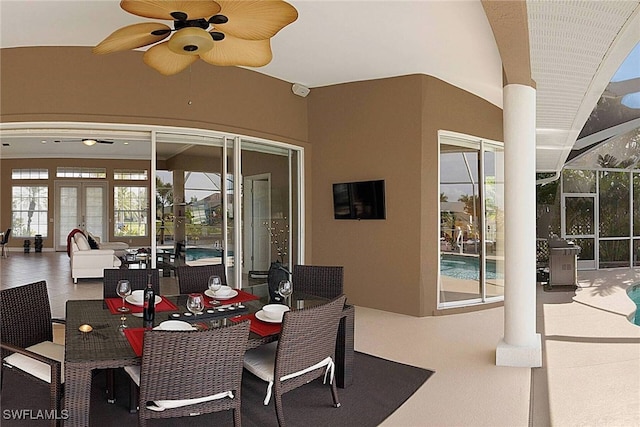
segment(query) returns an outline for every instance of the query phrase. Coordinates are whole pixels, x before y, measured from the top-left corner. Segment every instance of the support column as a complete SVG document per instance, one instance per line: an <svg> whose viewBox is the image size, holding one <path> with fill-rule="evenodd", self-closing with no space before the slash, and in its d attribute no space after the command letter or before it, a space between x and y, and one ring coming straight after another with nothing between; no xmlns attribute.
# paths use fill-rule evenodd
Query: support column
<svg viewBox="0 0 640 427"><path fill-rule="evenodd" d="M542 363L541 338L536 332L536 200L535 192L536 154L536 134L535 130L536 116L536 92L533 87L519 84L510 84L504 87L503 103L505 178L505 281L504 304L504 336L496 348L496 364L500 366L529 367L540 367Z"/></svg>

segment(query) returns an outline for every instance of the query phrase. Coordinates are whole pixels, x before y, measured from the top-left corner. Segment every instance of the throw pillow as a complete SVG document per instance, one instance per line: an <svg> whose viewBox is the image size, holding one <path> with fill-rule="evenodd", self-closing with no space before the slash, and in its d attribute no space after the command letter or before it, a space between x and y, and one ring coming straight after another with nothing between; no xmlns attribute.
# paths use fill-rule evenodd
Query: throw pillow
<svg viewBox="0 0 640 427"><path fill-rule="evenodd" d="M87 250L91 250L91 247L90 247L86 238L84 234L80 233L76 233L74 236L77 245L79 250L82 251Z"/></svg>
<svg viewBox="0 0 640 427"><path fill-rule="evenodd" d="M88 242L91 249L99 249L99 246L95 239L89 234L87 237Z"/></svg>

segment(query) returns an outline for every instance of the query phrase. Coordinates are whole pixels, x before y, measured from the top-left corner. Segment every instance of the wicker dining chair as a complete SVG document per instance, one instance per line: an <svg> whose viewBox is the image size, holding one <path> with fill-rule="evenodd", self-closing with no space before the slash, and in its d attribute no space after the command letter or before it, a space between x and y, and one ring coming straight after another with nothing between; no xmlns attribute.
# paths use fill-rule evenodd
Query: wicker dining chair
<svg viewBox="0 0 640 427"><path fill-rule="evenodd" d="M145 331L143 345L141 365L125 367L125 370L139 387L138 403L140 402L138 414L139 426L145 426L148 419L185 417L220 411L233 410L234 427L241 427L241 389L243 366L243 356L245 352L249 335L249 321L244 321L227 326L201 331L163 331L153 330Z"/></svg>
<svg viewBox="0 0 640 427"><path fill-rule="evenodd" d="M149 280L149 274L151 274L151 282L156 295L160 295L160 282L158 269L104 269L103 288L103 298L117 298L116 287L119 280L129 280L132 290L141 290L145 289Z"/></svg>
<svg viewBox="0 0 640 427"><path fill-rule="evenodd" d="M283 394L324 375L330 382L334 407L340 407L334 375L334 366L333 357L335 353L337 331L346 297L343 295L323 305L286 312L283 317L282 330L278 341L247 351L244 358L244 367L250 372L268 383L264 405L268 404L273 390L277 420L280 427L285 425L282 400Z"/></svg>
<svg viewBox="0 0 640 427"><path fill-rule="evenodd" d="M292 278L295 292L296 291L318 296L329 299L335 298L343 294L344 270L342 266L325 266L303 265L295 265L293 269Z"/></svg>
<svg viewBox="0 0 640 427"><path fill-rule="evenodd" d="M224 264L216 264L214 265L203 265L193 266L183 265L177 267L177 273L179 289L180 294L186 294L194 292L201 292L207 289L209 276L216 275L220 277L223 285L227 285L225 269Z"/></svg>
<svg viewBox="0 0 640 427"><path fill-rule="evenodd" d="M0 342L2 361L2 374L0 378L4 378L5 368L13 368L13 372L18 372L29 378L25 386L33 382L48 383L50 392L49 409L55 411L56 416L60 417L61 402L64 380L64 345L54 343L52 322L64 324L64 320L52 319L46 281L36 282L0 291ZM51 425L56 425L55 418Z"/></svg>

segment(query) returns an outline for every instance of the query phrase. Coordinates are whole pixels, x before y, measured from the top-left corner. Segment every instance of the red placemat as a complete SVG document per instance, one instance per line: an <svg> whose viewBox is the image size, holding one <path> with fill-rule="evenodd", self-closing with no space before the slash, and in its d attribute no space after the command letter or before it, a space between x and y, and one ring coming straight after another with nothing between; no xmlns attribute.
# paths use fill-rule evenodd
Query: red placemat
<svg viewBox="0 0 640 427"><path fill-rule="evenodd" d="M177 306L167 299L163 297L160 303L155 305L155 312L170 311L176 311L178 310ZM117 309L122 306L122 298L104 298L107 306L112 314L121 314ZM125 302L125 306L130 309L130 313L143 313L143 307L135 305Z"/></svg>
<svg viewBox="0 0 640 427"><path fill-rule="evenodd" d="M255 295L249 293L242 290L237 290L238 295L232 298L225 300L217 299L223 305L234 304L259 299L259 297ZM211 297L205 294L205 308L210 308L214 306L210 303Z"/></svg>
<svg viewBox="0 0 640 427"><path fill-rule="evenodd" d="M124 331L125 336L128 340L133 350L137 356L141 356L142 352L145 328L125 328Z"/></svg>
<svg viewBox="0 0 640 427"><path fill-rule="evenodd" d="M281 323L270 323L264 322L256 318L255 314L254 313L250 314L236 317L229 319L235 322L239 322L247 319L250 320L250 330L255 333L259 335L264 337L280 333L281 329Z"/></svg>

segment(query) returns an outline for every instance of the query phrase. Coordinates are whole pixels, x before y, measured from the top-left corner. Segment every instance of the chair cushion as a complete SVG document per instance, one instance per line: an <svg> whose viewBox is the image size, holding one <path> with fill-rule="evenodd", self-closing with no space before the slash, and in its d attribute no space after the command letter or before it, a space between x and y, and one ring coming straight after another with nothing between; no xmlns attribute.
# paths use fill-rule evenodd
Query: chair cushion
<svg viewBox="0 0 640 427"><path fill-rule="evenodd" d="M88 250L92 250L85 235L81 233L76 233L73 237L80 251Z"/></svg>
<svg viewBox="0 0 640 427"><path fill-rule="evenodd" d="M4 359L5 363L30 374L46 382L51 383L51 372L50 365L36 360L24 355L17 353L13 353ZM61 370L61 383L64 383L64 359L65 349L64 345L58 344L49 341L45 341L29 347L26 349L33 352L50 358L58 361L62 363Z"/></svg>
<svg viewBox="0 0 640 427"><path fill-rule="evenodd" d="M175 408L221 399L227 397L234 399L233 391L227 391L200 398L173 400L158 400L153 402L153 405L147 405L147 409L159 412L169 409ZM140 366L126 366L124 369L138 386L140 385Z"/></svg>

